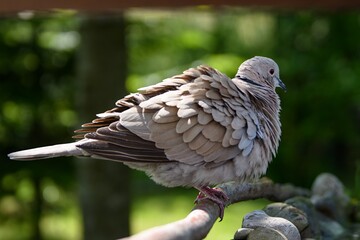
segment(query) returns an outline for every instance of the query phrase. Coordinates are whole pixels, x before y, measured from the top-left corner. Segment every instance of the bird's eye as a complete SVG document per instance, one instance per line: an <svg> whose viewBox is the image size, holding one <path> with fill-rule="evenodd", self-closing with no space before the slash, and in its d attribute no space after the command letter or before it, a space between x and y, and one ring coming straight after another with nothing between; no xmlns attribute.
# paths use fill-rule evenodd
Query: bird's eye
<svg viewBox="0 0 360 240"><path fill-rule="evenodd" d="M269 72L272 76L274 73L274 69L270 69Z"/></svg>

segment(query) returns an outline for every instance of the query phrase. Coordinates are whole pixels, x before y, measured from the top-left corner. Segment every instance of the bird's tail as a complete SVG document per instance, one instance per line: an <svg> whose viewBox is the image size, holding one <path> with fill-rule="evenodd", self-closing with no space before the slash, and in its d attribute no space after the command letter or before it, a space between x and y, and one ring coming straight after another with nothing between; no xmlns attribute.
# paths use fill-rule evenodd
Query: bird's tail
<svg viewBox="0 0 360 240"><path fill-rule="evenodd" d="M84 155L82 151L76 146L77 143L73 142L75 143L70 143L54 145L50 146L35 148L21 151L15 152L8 154L8 157L13 160L33 160L51 158L63 156L79 156Z"/></svg>

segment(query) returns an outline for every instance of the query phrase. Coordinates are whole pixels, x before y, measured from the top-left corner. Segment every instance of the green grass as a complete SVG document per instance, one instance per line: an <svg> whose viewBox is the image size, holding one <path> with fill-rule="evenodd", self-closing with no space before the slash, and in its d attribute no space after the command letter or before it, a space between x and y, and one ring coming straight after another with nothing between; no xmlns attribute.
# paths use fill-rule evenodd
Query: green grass
<svg viewBox="0 0 360 240"><path fill-rule="evenodd" d="M166 224L183 218L190 212L193 207L193 202L197 193L188 189L188 192L182 191L178 191L179 193L173 193L167 189L163 192L153 196L144 196L135 200L131 213L131 232L134 234L153 227ZM216 222L206 239L210 240L215 239L232 239L236 230L241 227L243 216L254 210L263 208L268 202L264 200L257 200L255 201L248 201L239 203L232 205L225 209L225 215L222 222Z"/></svg>
<svg viewBox="0 0 360 240"><path fill-rule="evenodd" d="M59 213L55 214L49 214L43 217L40 222L40 226L43 232L45 239L53 240L57 240L66 239L71 240L82 239L82 226L80 209L74 206L68 209L60 214Z"/></svg>
<svg viewBox="0 0 360 240"><path fill-rule="evenodd" d="M42 216L40 223L41 232L44 239L51 240L61 240L65 239L70 240L75 240L82 239L82 226L80 209L76 205L76 198L67 199L67 204L66 208L56 210L48 211ZM7 216L1 215L4 212L0 212L0 239L18 240L29 239L32 234L33 228L32 224L34 224L31 216L17 212Z"/></svg>
<svg viewBox="0 0 360 240"><path fill-rule="evenodd" d="M131 235L153 227L170 223L182 219L191 211L194 206L193 202L196 197L198 192L194 189L174 188L167 188L155 185L155 183L145 182L148 184L138 185L133 195L130 220L131 228ZM44 238L50 240L57 240L66 239L73 240L82 239L82 224L81 213L78 204L76 195L62 193L61 203L54 204L51 209L47 208L43 215L39 224ZM21 205L16 205L17 201L13 198L3 198L0 202L0 221L0 239L28 239L31 234L31 216L23 215L21 209ZM243 216L248 213L254 210L263 208L268 202L264 200L257 200L238 203L231 206L225 209L225 214L223 222L216 222L206 239L208 240L217 239L231 239L237 229L241 227ZM5 214L6 209L8 217L2 216L1 218L1 213Z"/></svg>

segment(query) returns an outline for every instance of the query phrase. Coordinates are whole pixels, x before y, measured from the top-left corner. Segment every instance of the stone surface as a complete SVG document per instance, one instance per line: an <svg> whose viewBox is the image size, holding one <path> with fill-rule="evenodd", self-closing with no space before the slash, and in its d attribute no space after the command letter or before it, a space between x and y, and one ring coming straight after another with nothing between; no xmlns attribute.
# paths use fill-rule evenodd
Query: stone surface
<svg viewBox="0 0 360 240"><path fill-rule="evenodd" d="M314 204L315 208L325 215L329 217L338 221L343 222L346 220L346 209L350 201L349 197L345 194L344 187L340 180L332 174L326 173L321 173L316 179L313 184L312 189L312 193L311 202Z"/></svg>
<svg viewBox="0 0 360 240"><path fill-rule="evenodd" d="M275 217L268 216L264 211L260 210L256 210L246 215L244 218L242 226L244 228L251 228L255 229L259 227L263 227L267 228L274 229L282 233L287 239L296 240L300 240L300 234L298 230L294 224L287 220L283 218Z"/></svg>
<svg viewBox="0 0 360 240"><path fill-rule="evenodd" d="M300 232L305 229L308 225L308 221L305 213L301 210L288 204L279 202L280 203L274 203L267 205L264 209L265 213L266 213L270 216L275 217L279 217L284 218L288 220L294 224Z"/></svg>
<svg viewBox="0 0 360 240"><path fill-rule="evenodd" d="M356 224L357 215L360 211L360 204L354 204L346 194L342 183L332 174L325 173L319 175L312 186L312 197L295 197L288 199L284 202L271 203L262 210L254 211L245 216L241 227L254 229L253 231L240 229L239 233L240 239L270 239L313 240L317 239L330 240L360 239L360 224Z"/></svg>
<svg viewBox="0 0 360 240"><path fill-rule="evenodd" d="M314 206L309 199L302 197L295 197L288 200L284 202L295 207L302 210L306 215L308 220L309 226L302 231L301 234L302 238L330 239L334 239L345 232L345 229L336 221L326 216L317 210Z"/></svg>
<svg viewBox="0 0 360 240"><path fill-rule="evenodd" d="M237 230L234 236L234 240L243 240L247 239L248 235L255 229L247 228L241 228Z"/></svg>
<svg viewBox="0 0 360 240"><path fill-rule="evenodd" d="M337 237L337 239L335 240L347 240L351 239L358 240L360 239L360 223L356 223L349 226L349 227L346 232L344 232L341 236Z"/></svg>
<svg viewBox="0 0 360 240"><path fill-rule="evenodd" d="M323 239L334 239L341 235L345 232L345 228L342 226L337 222L331 219L327 218L323 216L321 216L317 219L319 219L319 223L321 231L323 234Z"/></svg>
<svg viewBox="0 0 360 240"><path fill-rule="evenodd" d="M272 228L259 227L257 228L249 234L247 240L292 240L288 238L283 234L279 231Z"/></svg>
<svg viewBox="0 0 360 240"><path fill-rule="evenodd" d="M317 218L317 214L316 210L311 202L308 198L302 197L296 197L288 199L284 202L301 210L306 214L308 222L308 227L304 229L301 233L302 238L320 238L321 236L319 221Z"/></svg>

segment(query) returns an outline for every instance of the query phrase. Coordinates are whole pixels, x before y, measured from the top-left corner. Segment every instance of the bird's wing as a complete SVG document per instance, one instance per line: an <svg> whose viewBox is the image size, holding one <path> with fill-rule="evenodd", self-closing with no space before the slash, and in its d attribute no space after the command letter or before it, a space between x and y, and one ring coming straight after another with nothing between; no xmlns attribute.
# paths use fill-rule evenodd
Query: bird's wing
<svg viewBox="0 0 360 240"><path fill-rule="evenodd" d="M188 74L181 74L167 79L157 84L147 87L139 89L139 93L131 94L121 99L116 102L116 107L105 112L97 115L98 117L89 123L83 124L81 128L75 131L76 135L72 138L78 139L83 141L79 141L77 147L86 151L89 155L116 161L139 162L170 162L163 150L156 147L154 142L149 139L149 132L147 126L147 122L150 115L141 112L149 113L145 110L142 110L138 105L142 102L153 97L171 90L175 90L180 86L193 80L192 71L197 71L194 69L187 71ZM125 114L128 128L125 128L120 122L120 117L125 110ZM82 140L90 139L90 141L84 141ZM132 131L128 131L129 127Z"/></svg>
<svg viewBox="0 0 360 240"><path fill-rule="evenodd" d="M168 91L175 90L180 86L187 83L192 81L195 69L189 69L186 73L174 76L175 77L168 78L161 82L147 87L141 88L140 87L139 92L141 93L131 94L121 99L116 102L115 107L103 113L97 115L98 117L91 122L83 124L80 129L75 130L75 134L72 138L80 140L84 138L87 133L94 133L100 128L104 127L108 127L111 123L116 122L119 120L120 113L133 107L138 106L141 102L146 100L157 95L164 93Z"/></svg>
<svg viewBox="0 0 360 240"><path fill-rule="evenodd" d="M242 92L227 76L209 67L202 66L185 71L183 74L165 80L158 84L140 89L139 93L130 95L117 102L117 108L100 115L100 119L87 126L91 131L85 135L86 138L98 140L87 142L79 147L94 155L114 160L142 162L160 162L177 161L192 165L205 165L209 167L217 166L241 154L245 156L250 154L256 137L261 136L261 126L247 99L246 92ZM104 127L110 121L109 125Z"/></svg>
<svg viewBox="0 0 360 240"><path fill-rule="evenodd" d="M241 91L227 76L209 67L203 66L183 72L187 80L191 76L192 80L179 86L174 90L165 92L140 103L138 107L124 111L121 115L120 124L141 138L155 142L156 147L163 150L169 160L182 162L188 164L214 166L220 165L240 154L246 156L250 154L255 140L261 131L261 127L254 110L252 110L250 102L246 102L246 93ZM146 88L147 93L151 93L151 88Z"/></svg>
<svg viewBox="0 0 360 240"><path fill-rule="evenodd" d="M112 123L107 127L102 127L91 133L86 134L86 139L95 140L93 141L80 141L78 147L84 150L92 156L116 161L131 162L169 162L163 150L155 147L155 142L144 140L131 132L125 128L117 121Z"/></svg>

